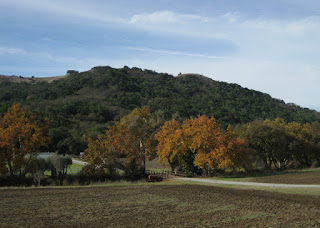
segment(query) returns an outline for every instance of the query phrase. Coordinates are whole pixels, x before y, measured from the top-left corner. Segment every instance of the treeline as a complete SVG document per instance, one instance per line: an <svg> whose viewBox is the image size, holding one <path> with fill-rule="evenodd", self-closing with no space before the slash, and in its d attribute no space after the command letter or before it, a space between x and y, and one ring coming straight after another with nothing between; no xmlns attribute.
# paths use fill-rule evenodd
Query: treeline
<svg viewBox="0 0 320 228"><path fill-rule="evenodd" d="M221 125L222 129L226 130L228 125L244 124L259 119L274 119L278 117L282 118L289 122L297 122L303 124L320 120L319 112L301 108L293 104L286 104L282 101L272 98L267 94L244 88L238 85L215 81L200 75L192 74L175 77L171 75L137 68L128 68L116 69L109 67L96 67L88 71L80 73L69 69L67 77L48 83L42 80L38 82L36 78L32 79L32 83L16 83L5 81L0 83L0 113L5 113L7 109L15 103L20 103L26 109L34 111L38 116L47 117L52 121L49 131L52 141L49 145L49 150L69 154L82 152L87 146L81 135L86 135L92 138L96 138L107 130L106 124L111 125L129 113L135 108L149 106L152 113L162 113L166 121L170 119L176 112L183 119L200 115L214 116Z"/></svg>
<svg viewBox="0 0 320 228"><path fill-rule="evenodd" d="M320 166L320 124L317 122L302 124L295 122L286 123L284 119L278 118L274 120L254 121L242 126L238 126L237 130L240 136L244 138L253 152L254 150L254 155L263 162L264 168L269 169L274 168L279 170L283 170L289 168L301 168L315 166Z"/></svg>
<svg viewBox="0 0 320 228"><path fill-rule="evenodd" d="M211 175L217 172L245 172L258 169L268 169L283 170L291 168L317 167L320 163L320 123L316 122L303 124L296 122L287 122L279 117L273 120L257 120L243 125L229 126L225 131L215 118L202 115L185 119L176 114L167 122L163 112L152 113L150 107L135 108L132 112L109 125L104 134L99 134L97 138L93 138L87 135L82 136L87 145L84 155L88 163L83 172L76 177L67 176L67 167L72 164L71 157L60 156L57 152L49 161L37 157L40 151L44 151L52 140L49 129L51 121L37 116L32 112L22 110L19 104L15 104L4 114L0 116L0 181L6 180L10 182L25 180L26 176L32 177L34 183L39 185L44 177L45 170L51 170L51 179L62 185L65 180L71 183L79 180L87 184L95 180L111 180L120 179L135 180L145 177L146 160L158 158L161 163L169 163L172 169L186 172L188 176L201 175Z"/></svg>
<svg viewBox="0 0 320 228"><path fill-rule="evenodd" d="M320 124L316 122L309 124L302 124L295 122L286 123L283 119L278 118L274 120L254 121L247 124L234 127L230 126L224 131L214 117L209 117L202 115L184 120L177 118L162 123L157 117L151 114L149 107L136 108L128 115L122 118L107 130L105 134L100 135L96 141L87 137L88 147L85 151L85 157L89 164L85 169L91 173L112 173L119 169L131 174L138 174L145 171L145 160L159 157L159 161L163 163L169 163L173 170L177 169L185 172L189 175L210 175L219 171L245 171L259 169L269 169L284 170L288 168L300 168L320 165Z"/></svg>

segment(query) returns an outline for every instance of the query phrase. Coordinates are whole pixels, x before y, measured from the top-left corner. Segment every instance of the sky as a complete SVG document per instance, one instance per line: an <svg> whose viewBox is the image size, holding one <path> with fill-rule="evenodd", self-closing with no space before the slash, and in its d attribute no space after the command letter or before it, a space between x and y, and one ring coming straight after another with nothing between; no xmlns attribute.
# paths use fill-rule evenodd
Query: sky
<svg viewBox="0 0 320 228"><path fill-rule="evenodd" d="M245 87L267 93L276 98L305 107L320 111L320 88L320 6L320 2L316 0L205 0L198 1L190 0L134 0L0 0L0 74L8 75L45 77L65 75L67 70L85 71L97 66L110 66L116 68L127 66L153 70L177 75L181 73L196 73L204 75L215 80L238 84Z"/></svg>

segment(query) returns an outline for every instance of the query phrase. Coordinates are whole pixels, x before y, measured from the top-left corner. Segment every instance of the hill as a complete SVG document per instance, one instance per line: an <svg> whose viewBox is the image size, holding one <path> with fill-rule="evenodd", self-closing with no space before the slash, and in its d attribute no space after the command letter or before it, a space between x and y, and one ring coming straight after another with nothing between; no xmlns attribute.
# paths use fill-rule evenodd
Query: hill
<svg viewBox="0 0 320 228"><path fill-rule="evenodd" d="M60 77L44 78L27 78L12 76L0 76L0 112L4 112L11 104L19 102L26 108L34 111L43 116L48 116L53 122L50 132L54 139L52 150L57 149L68 152L72 151L77 152L83 150L82 134L93 136L105 131L107 123L127 114L134 108L149 105L153 113L163 113L165 119L170 119L176 112L183 118L204 114L215 117L222 126L241 124L260 119L281 117L288 121L307 122L320 121L320 116L318 112L304 108L273 98L267 94L241 87L240 85L216 81L198 74L185 74L175 77L165 73L159 73L149 70L142 70L138 68L130 68L126 67L119 69L112 68L108 67L95 67L86 72L69 71L68 75Z"/></svg>

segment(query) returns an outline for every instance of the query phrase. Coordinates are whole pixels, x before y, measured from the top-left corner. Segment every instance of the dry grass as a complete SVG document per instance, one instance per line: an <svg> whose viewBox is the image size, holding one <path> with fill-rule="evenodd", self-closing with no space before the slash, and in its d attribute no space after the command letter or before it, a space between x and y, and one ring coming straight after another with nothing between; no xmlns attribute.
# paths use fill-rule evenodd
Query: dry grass
<svg viewBox="0 0 320 228"><path fill-rule="evenodd" d="M24 77L12 76L8 76L0 75L0 83L3 82L21 83L26 83L35 84L39 82L46 82L50 83L56 80L62 79L67 77L68 75L61 76L49 77L33 77L35 78L29 77Z"/></svg>

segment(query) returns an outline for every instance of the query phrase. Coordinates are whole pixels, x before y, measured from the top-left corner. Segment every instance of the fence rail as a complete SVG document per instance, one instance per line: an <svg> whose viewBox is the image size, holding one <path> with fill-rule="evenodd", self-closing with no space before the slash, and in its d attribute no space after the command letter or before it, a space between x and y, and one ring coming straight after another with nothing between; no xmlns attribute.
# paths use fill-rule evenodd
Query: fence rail
<svg viewBox="0 0 320 228"><path fill-rule="evenodd" d="M155 175L160 176L164 179L167 179L171 177L172 176L179 176L186 177L186 174L184 172L174 171L170 171L166 170L158 171L146 170L146 173L150 175Z"/></svg>

